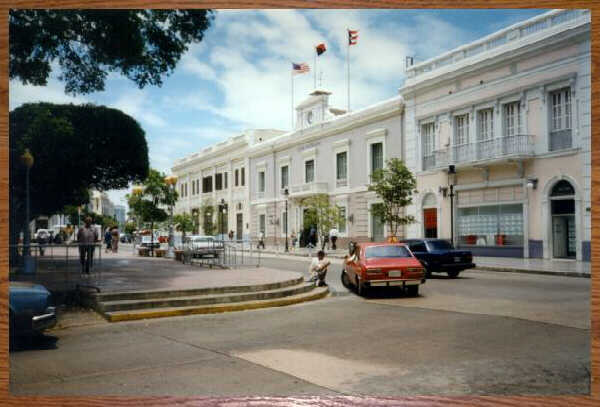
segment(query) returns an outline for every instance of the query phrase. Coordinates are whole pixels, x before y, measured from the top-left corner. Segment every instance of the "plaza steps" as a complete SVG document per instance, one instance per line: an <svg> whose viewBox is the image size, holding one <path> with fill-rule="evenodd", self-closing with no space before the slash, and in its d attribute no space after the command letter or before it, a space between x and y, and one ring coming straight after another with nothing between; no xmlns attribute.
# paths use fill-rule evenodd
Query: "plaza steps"
<svg viewBox="0 0 600 407"><path fill-rule="evenodd" d="M92 302L96 310L110 322L195 314L217 313L288 305L317 299L325 297L329 292L327 287L315 287L314 283L306 283L302 277L276 283L248 286L212 287L185 290L107 293L98 293L92 294Z"/></svg>

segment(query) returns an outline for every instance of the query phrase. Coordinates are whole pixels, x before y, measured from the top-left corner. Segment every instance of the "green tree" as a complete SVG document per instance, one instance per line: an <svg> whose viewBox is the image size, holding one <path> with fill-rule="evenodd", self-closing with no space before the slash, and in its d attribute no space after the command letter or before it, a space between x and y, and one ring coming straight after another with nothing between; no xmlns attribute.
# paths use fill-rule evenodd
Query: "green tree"
<svg viewBox="0 0 600 407"><path fill-rule="evenodd" d="M9 165L10 189L10 242L15 243L19 232L28 221L40 215L50 215L60 212L67 205L77 206L89 203L89 190L93 188L102 190L126 188L130 183L144 179L148 173L148 150L144 132L135 120L121 111L101 106L87 105L59 105L47 103L24 104L9 113L9 129L10 156ZM25 169L19 158L26 148L30 149L35 161L30 171L30 219L25 220Z"/></svg>
<svg viewBox="0 0 600 407"><path fill-rule="evenodd" d="M190 214L186 213L174 215L173 220L176 230L182 232L182 243L184 240L187 232L191 232L196 228L195 222L193 218Z"/></svg>
<svg viewBox="0 0 600 407"><path fill-rule="evenodd" d="M124 227L124 232L129 235L132 235L133 233L136 229L137 228L135 223L133 222L126 222L125 226Z"/></svg>
<svg viewBox="0 0 600 407"><path fill-rule="evenodd" d="M200 208L200 215L202 218L203 231L205 235L214 235L216 230L216 226L213 219L214 218L215 208L213 204L211 199L204 199L201 204L199 210Z"/></svg>
<svg viewBox="0 0 600 407"><path fill-rule="evenodd" d="M209 28L214 17L212 10L100 10L11 9L9 13L9 79L20 79L23 84L46 85L54 62L61 68L59 79L65 83L65 93L70 94L83 94L104 90L105 80L110 72L117 72L133 81L141 88L147 85L162 85L163 77L171 74L190 44L202 41L205 30Z"/></svg>
<svg viewBox="0 0 600 407"><path fill-rule="evenodd" d="M153 252L154 234L154 224L168 220L168 213L161 207L174 205L178 198L178 193L165 182L165 174L154 169L150 169L147 178L142 182L143 190L138 194L131 194L127 196L129 206L136 216L138 218L144 222L149 222L151 231L151 252Z"/></svg>
<svg viewBox="0 0 600 407"><path fill-rule="evenodd" d="M304 226L316 225L319 236L324 236L329 234L329 230L334 226L338 226L343 220L343 216L340 209L337 205L332 205L327 194L316 194L303 199L300 202L301 206L311 209L305 212L304 221Z"/></svg>
<svg viewBox="0 0 600 407"><path fill-rule="evenodd" d="M414 216L405 214L404 208L412 203L412 194L417 193L416 186L416 179L400 159L395 158L387 159L385 168L376 170L372 175L372 181L368 189L375 192L382 201L381 205L374 205L372 210L373 214L389 225L391 235L389 240L393 241L397 241L397 234L400 226L409 224L415 221Z"/></svg>

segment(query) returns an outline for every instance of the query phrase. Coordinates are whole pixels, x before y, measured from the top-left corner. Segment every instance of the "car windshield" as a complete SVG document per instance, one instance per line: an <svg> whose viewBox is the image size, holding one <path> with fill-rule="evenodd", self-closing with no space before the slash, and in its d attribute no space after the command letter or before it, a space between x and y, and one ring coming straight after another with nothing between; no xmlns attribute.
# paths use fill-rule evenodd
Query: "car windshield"
<svg viewBox="0 0 600 407"><path fill-rule="evenodd" d="M451 243L445 240L435 240L433 241L427 241L427 244L430 248L430 250L453 250L454 248Z"/></svg>
<svg viewBox="0 0 600 407"><path fill-rule="evenodd" d="M388 246L377 246L367 247L365 254L366 258L401 258L412 257L406 247L397 245L390 245Z"/></svg>

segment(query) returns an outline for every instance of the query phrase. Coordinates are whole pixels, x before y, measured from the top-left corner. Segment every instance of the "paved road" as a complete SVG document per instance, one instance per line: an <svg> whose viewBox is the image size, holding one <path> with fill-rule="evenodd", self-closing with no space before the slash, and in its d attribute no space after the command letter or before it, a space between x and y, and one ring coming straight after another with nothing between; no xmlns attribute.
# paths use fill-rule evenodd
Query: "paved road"
<svg viewBox="0 0 600 407"><path fill-rule="evenodd" d="M31 348L11 353L10 391L17 394L213 395L323 395L346 394L400 395L431 394L584 394L589 392L589 279L482 272L471 272L456 280L437 278L429 280L418 298L405 298L400 295L378 295L366 300L346 291L339 283L339 268L334 263L329 280L335 295L323 300L286 307L215 315L202 315L112 324L91 317L88 325L58 330L34 343ZM280 266L293 271L305 271L308 260L296 259L263 259L266 267Z"/></svg>

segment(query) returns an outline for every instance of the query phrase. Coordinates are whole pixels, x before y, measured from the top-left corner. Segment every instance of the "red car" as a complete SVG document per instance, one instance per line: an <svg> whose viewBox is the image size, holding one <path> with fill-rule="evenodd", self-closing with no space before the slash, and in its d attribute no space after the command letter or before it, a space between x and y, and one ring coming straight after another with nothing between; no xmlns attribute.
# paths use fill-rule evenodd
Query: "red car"
<svg viewBox="0 0 600 407"><path fill-rule="evenodd" d="M418 259L413 255L405 244L397 243L358 243L355 252L358 256L347 259L341 277L345 287L355 286L359 295L365 295L370 287L402 287L410 296L418 296L419 285L425 283L425 271Z"/></svg>

